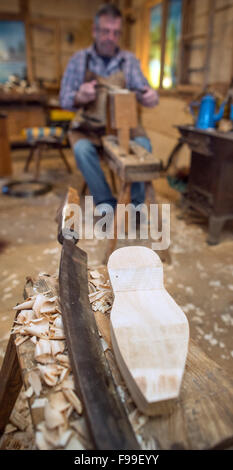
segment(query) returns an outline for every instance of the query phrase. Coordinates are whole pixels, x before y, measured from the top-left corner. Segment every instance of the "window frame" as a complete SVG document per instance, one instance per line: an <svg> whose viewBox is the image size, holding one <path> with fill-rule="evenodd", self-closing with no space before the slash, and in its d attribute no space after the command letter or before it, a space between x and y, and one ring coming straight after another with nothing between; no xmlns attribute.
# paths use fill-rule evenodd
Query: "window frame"
<svg viewBox="0 0 233 470"><path fill-rule="evenodd" d="M149 64L149 49L150 45L149 34L145 34L145 31L149 31L150 25L150 12L152 8L159 4L162 4L162 14L161 37L161 42L160 65L160 76L159 89L160 91L169 92L176 90L177 87L172 87L171 89L167 89L163 87L164 70L165 61L166 43L166 35L168 18L169 6L169 0L148 0L144 3L143 10L144 11L143 18L143 23L142 27L143 35L143 44L140 56L141 56L141 60L143 72L148 78L149 72L148 68ZM177 74L178 78L177 81L177 85L179 85L181 76L181 65L180 67L182 46L181 44L182 40L183 24L184 14L183 16L184 4L182 7L182 28L181 33L179 50L178 69Z"/></svg>

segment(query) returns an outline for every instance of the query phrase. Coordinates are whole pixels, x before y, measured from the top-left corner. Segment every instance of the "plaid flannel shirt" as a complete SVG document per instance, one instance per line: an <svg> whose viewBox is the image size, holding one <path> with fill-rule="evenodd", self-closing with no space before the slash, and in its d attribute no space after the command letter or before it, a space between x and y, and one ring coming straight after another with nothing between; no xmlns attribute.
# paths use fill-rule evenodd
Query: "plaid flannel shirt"
<svg viewBox="0 0 233 470"><path fill-rule="evenodd" d="M111 58L110 62L106 65L100 56L96 52L94 45L79 51L72 56L68 64L62 79L60 93L60 103L62 108L72 111L76 109L74 102L75 96L80 86L85 81L86 65L88 56L88 69L94 73L103 77L107 77L121 70L123 71L126 82L126 88L130 90L141 90L146 86L148 86L148 82L141 71L140 64L135 55L127 51L120 50ZM139 97L136 98L140 101Z"/></svg>

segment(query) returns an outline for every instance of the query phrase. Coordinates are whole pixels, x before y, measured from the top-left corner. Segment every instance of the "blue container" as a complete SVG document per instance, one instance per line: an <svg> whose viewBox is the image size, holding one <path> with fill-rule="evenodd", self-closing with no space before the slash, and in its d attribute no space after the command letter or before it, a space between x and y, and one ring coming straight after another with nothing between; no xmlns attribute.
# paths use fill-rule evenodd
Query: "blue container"
<svg viewBox="0 0 233 470"><path fill-rule="evenodd" d="M216 101L214 97L212 95L208 94L209 95L204 96L201 101L199 105L199 103L191 103L190 108L191 111L194 116L193 107L195 106L199 106L199 111L197 119L195 125L196 128L202 129L215 128L217 122L223 117L225 105L225 102L223 102L219 109L219 113L215 114L216 105Z"/></svg>
<svg viewBox="0 0 233 470"><path fill-rule="evenodd" d="M233 121L233 104L231 104L230 109L230 120Z"/></svg>

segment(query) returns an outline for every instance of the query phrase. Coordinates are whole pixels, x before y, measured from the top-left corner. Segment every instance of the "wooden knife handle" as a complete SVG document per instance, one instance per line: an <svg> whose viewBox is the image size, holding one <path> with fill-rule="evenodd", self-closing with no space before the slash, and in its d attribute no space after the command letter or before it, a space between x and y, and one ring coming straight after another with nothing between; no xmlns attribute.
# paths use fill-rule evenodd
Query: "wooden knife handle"
<svg viewBox="0 0 233 470"><path fill-rule="evenodd" d="M69 187L66 195L57 211L55 219L58 225L58 235L57 237L60 244L63 244L64 238L71 240L75 244L79 241L79 236L77 228L79 220L78 219L78 209L80 206L80 198L78 194L76 189Z"/></svg>

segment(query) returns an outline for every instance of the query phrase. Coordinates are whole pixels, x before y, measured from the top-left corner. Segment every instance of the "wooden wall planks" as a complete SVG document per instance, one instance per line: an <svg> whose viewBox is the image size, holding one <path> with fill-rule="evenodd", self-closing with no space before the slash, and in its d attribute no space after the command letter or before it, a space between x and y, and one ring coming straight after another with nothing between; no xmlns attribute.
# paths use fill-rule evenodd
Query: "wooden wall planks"
<svg viewBox="0 0 233 470"><path fill-rule="evenodd" d="M25 19L28 50L28 67L29 77L31 81L40 79L51 83L59 88L62 75L69 59L73 53L82 48L89 46L92 40L91 32L93 17L99 5L102 3L101 0L93 0L89 3L84 0L48 0L44 3L39 0L30 0L26 1L27 11L22 10L22 0L9 0L7 3L0 0L0 19ZM68 34L73 38L69 41Z"/></svg>

